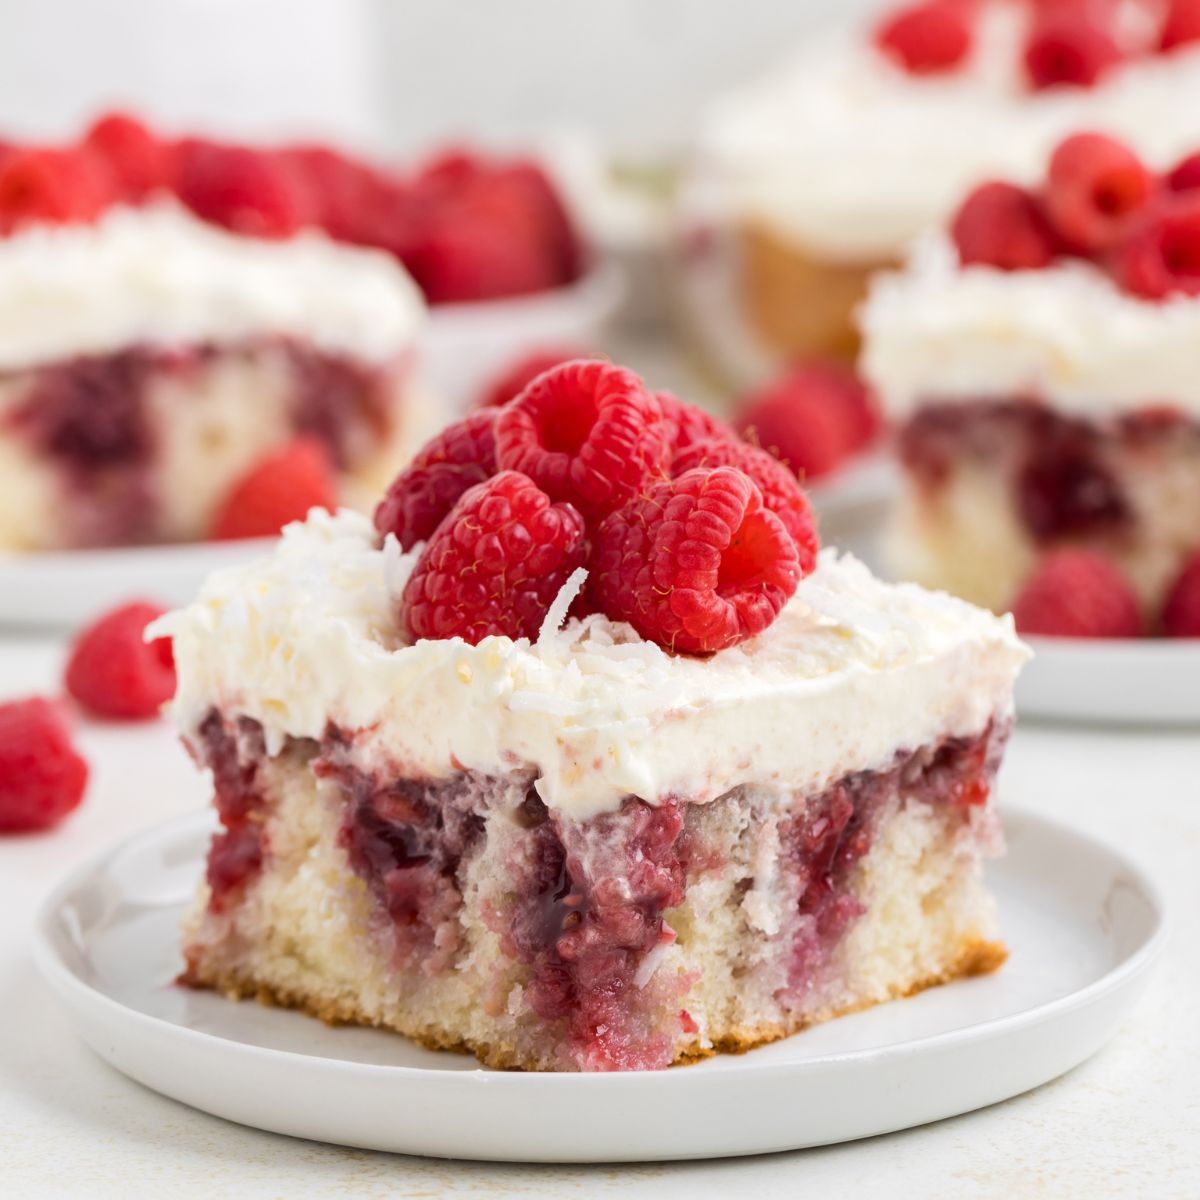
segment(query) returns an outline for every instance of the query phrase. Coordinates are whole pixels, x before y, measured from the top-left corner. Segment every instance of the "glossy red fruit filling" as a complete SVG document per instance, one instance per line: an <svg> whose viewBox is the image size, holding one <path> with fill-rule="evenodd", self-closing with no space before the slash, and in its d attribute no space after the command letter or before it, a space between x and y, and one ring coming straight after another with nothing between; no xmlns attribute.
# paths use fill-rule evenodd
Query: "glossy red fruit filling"
<svg viewBox="0 0 1200 1200"><path fill-rule="evenodd" d="M207 859L206 878L211 890L210 909L218 913L238 902L245 886L259 873L266 850L263 828L266 801L258 781L260 765L266 755L261 725L245 716L228 723L213 709L200 725L192 750L199 763L212 771L214 801L223 829L215 835Z"/></svg>

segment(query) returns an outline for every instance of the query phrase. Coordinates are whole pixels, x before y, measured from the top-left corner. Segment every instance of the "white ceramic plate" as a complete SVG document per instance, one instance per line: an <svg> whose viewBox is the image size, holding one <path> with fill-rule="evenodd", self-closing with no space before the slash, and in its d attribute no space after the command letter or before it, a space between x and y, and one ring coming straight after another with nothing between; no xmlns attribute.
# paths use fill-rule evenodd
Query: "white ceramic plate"
<svg viewBox="0 0 1200 1200"><path fill-rule="evenodd" d="M596 1076L483 1071L467 1056L426 1051L396 1035L368 1029L330 1028L302 1015L178 988L178 924L199 873L211 824L202 813L145 832L73 875L48 898L38 918L35 951L43 975L65 1003L82 1037L119 1070L155 1090L233 1121L295 1136L375 1149L461 1158L533 1161L634 1161L753 1154L854 1139L933 1121L1005 1099L1058 1076L1102 1047L1136 999L1163 941L1161 901L1139 870L1111 849L1042 818L1015 812L1008 816L1010 851L990 872L1012 958L997 976L963 981L820 1026L772 1046L666 1071Z"/></svg>
<svg viewBox="0 0 1200 1200"><path fill-rule="evenodd" d="M1200 724L1200 639L1150 639L1102 640L1038 637L1028 637L1035 657L1024 669L1017 683L1017 706L1021 715L1112 723Z"/></svg>
<svg viewBox="0 0 1200 1200"><path fill-rule="evenodd" d="M613 263L601 263L573 285L536 295L505 300L434 306L431 310L421 347L424 372L434 393L450 405L465 410L475 403L483 384L530 351L561 346L597 347L603 327L619 306L624 288L619 269Z"/></svg>
<svg viewBox="0 0 1200 1200"><path fill-rule="evenodd" d="M0 622L33 625L76 625L118 602L134 598L145 598L176 606L190 601L209 571L258 559L270 552L274 538L143 547L68 551L47 553L0 554Z"/></svg>

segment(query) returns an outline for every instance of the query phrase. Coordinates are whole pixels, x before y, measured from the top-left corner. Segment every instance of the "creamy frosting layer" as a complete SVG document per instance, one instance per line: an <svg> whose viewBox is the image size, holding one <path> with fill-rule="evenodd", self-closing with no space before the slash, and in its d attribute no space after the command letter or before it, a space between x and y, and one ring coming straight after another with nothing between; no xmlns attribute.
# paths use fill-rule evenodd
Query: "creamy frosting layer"
<svg viewBox="0 0 1200 1200"><path fill-rule="evenodd" d="M698 148L699 202L763 221L804 247L833 258L872 261L897 257L916 234L942 221L973 184L991 176L1032 184L1042 176L1049 152L1064 135L1086 128L1104 129L1125 139L1155 165L1165 165L1200 146L1200 45L1165 55L1132 59L1094 88L1059 88L1033 94L1020 76L1020 44L1030 5L992 0L985 11L975 54L962 68L943 76L915 77L890 64L872 45L867 30L841 31L809 40L801 52L759 81L717 103L709 113Z"/></svg>
<svg viewBox="0 0 1200 1200"><path fill-rule="evenodd" d="M1122 291L1103 271L1084 261L1067 260L1043 270L1007 272L984 266L961 266L949 236L937 233L921 240L904 272L877 275L859 317L865 343L860 365L888 412L901 420L922 403L1033 396L1067 412L1093 417L1118 415L1154 404L1168 404L1200 419L1200 299L1180 297L1161 302L1143 300Z"/></svg>
<svg viewBox="0 0 1200 1200"><path fill-rule="evenodd" d="M371 362L387 362L411 346L424 321L424 300L403 268L387 253L338 244L314 230L286 240L269 241L232 234L193 218L180 207L165 202L146 209L116 208L89 225L36 225L0 241L0 369L14 369L75 355L111 353L131 344L172 345L235 341L262 334L301 337L327 350Z"/></svg>
<svg viewBox="0 0 1200 1200"><path fill-rule="evenodd" d="M273 558L211 577L196 602L152 627L173 637L179 681L173 716L188 732L213 708L261 721L272 752L290 737L321 738L330 722L354 733L358 759L386 771L444 777L463 767L488 774L530 767L546 805L582 819L616 807L630 794L654 803L671 796L704 803L741 784L788 789L819 789L849 772L887 766L900 749L912 749L946 735L978 733L992 716L1009 714L1014 676L1027 655L1008 618L998 618L945 595L879 582L857 561L828 551L776 622L759 637L708 659L676 657L601 616L569 621L561 631L546 627L536 643L493 636L473 647L457 639L405 644L396 627L395 604L414 560L391 540L380 550L370 521L357 514L314 511L306 523L288 526Z"/></svg>

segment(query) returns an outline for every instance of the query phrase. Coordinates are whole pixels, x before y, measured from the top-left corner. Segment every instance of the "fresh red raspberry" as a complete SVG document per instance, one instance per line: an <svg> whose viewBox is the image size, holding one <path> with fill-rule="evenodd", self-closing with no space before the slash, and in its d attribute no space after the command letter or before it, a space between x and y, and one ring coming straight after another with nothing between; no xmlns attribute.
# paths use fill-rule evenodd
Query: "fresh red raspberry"
<svg viewBox="0 0 1200 1200"><path fill-rule="evenodd" d="M676 454L672 464L672 475L677 477L696 468L734 467L742 471L759 487L765 507L776 514L796 543L802 576L810 573L815 566L819 543L814 516L807 497L793 472L779 460L760 448L725 437L695 443Z"/></svg>
<svg viewBox="0 0 1200 1200"><path fill-rule="evenodd" d="M585 563L586 539L583 517L568 503L555 504L532 480L514 471L504 471L463 494L421 555L402 593L403 620L412 639L461 637L473 645L490 635L536 638L547 611L570 575Z"/></svg>
<svg viewBox="0 0 1200 1200"><path fill-rule="evenodd" d="M478 403L479 408L501 407L521 393L530 382L545 371L569 361L594 357L588 351L577 348L561 347L535 350L510 363L483 387Z"/></svg>
<svg viewBox="0 0 1200 1200"><path fill-rule="evenodd" d="M1123 59L1124 55L1106 26L1089 13L1064 7L1037 17L1024 51L1024 66L1031 86L1037 91L1062 86L1092 87L1102 76Z"/></svg>
<svg viewBox="0 0 1200 1200"><path fill-rule="evenodd" d="M1159 45L1162 50L1169 51L1181 46L1200 41L1200 0L1168 0L1168 6L1161 30Z"/></svg>
<svg viewBox="0 0 1200 1200"><path fill-rule="evenodd" d="M1058 250L1056 238L1038 200L1027 191L1011 183L995 181L979 185L963 201L951 224L951 233L962 264L991 266L1005 271L1042 269L1052 262Z"/></svg>
<svg viewBox="0 0 1200 1200"><path fill-rule="evenodd" d="M1074 250L1086 254L1098 254L1113 248L1126 237L1131 225L1147 206L1155 189L1155 178L1137 156L1121 142L1099 133L1081 133L1067 138L1055 149L1049 164L1045 197L1046 214L1064 243Z"/></svg>
<svg viewBox="0 0 1200 1200"><path fill-rule="evenodd" d="M674 456L699 442L718 440L739 441L736 430L728 423L696 405L682 401L671 393L659 390L655 396L671 431L670 442Z"/></svg>
<svg viewBox="0 0 1200 1200"><path fill-rule="evenodd" d="M1200 638L1200 551L1197 551L1187 560L1168 591L1162 614L1163 632L1170 637Z"/></svg>
<svg viewBox="0 0 1200 1200"><path fill-rule="evenodd" d="M51 828L80 804L88 778L88 766L73 745L70 727L62 704L40 697L0 703L0 833L26 832Z"/></svg>
<svg viewBox="0 0 1200 1200"><path fill-rule="evenodd" d="M278 157L300 182L307 196L310 219L337 241L369 245L375 244L381 205L386 202L389 188L399 185L366 163L351 158L331 148L315 144L302 144L288 147L278 152Z"/></svg>
<svg viewBox="0 0 1200 1200"><path fill-rule="evenodd" d="M747 439L773 454L804 479L813 479L830 473L850 455L865 446L879 431L879 419L869 392L849 369L826 363L810 363L799 366L774 383L748 396L739 406L734 423Z"/></svg>
<svg viewBox="0 0 1200 1200"><path fill-rule="evenodd" d="M66 666L65 685L70 695L92 714L103 717L136 719L156 716L162 704L174 695L176 680L170 639L160 638L148 643L143 639L146 626L165 611L152 603L138 600L114 609L85 628L75 640Z"/></svg>
<svg viewBox="0 0 1200 1200"><path fill-rule="evenodd" d="M172 169L172 156L169 150L142 121L126 113L114 112L99 118L85 134L82 145L107 165L121 199L138 204L152 193L169 185Z"/></svg>
<svg viewBox="0 0 1200 1200"><path fill-rule="evenodd" d="M1179 192L1185 192L1200 189L1200 151L1190 155L1178 163L1165 177L1166 186L1172 191Z"/></svg>
<svg viewBox="0 0 1200 1200"><path fill-rule="evenodd" d="M66 150L31 148L17 151L6 158L0 166L0 233L7 234L23 225L34 222L88 222L98 217L113 199L112 180L106 168L89 152L82 150Z"/></svg>
<svg viewBox="0 0 1200 1200"><path fill-rule="evenodd" d="M478 409L461 421L447 427L427 443L393 482L375 511L374 522L381 535L393 532L406 552L420 541L428 541L463 493L497 473L494 428L497 408Z"/></svg>
<svg viewBox="0 0 1200 1200"><path fill-rule="evenodd" d="M310 217L312 206L296 173L282 157L244 147L219 144L196 139L185 139L174 148L175 189L179 199L201 219L240 234L270 239L291 237Z"/></svg>
<svg viewBox="0 0 1200 1200"><path fill-rule="evenodd" d="M628 622L642 636L673 652L709 654L731 647L769 627L793 593L803 573L796 544L779 517L765 506L759 487L742 471L729 466L710 470L702 468L659 483L608 516L595 531L589 566L589 590L594 606L613 619Z"/></svg>
<svg viewBox="0 0 1200 1200"><path fill-rule="evenodd" d="M972 15L965 5L948 0L926 0L905 7L886 18L876 30L875 41L880 50L910 73L922 75L944 72L955 68L965 60L971 51L974 37Z"/></svg>
<svg viewBox="0 0 1200 1200"><path fill-rule="evenodd" d="M617 508L667 470L669 428L656 397L648 393L639 377L626 369L598 360L577 360L560 365L536 378L518 398L502 409L496 420L496 449L499 468L528 474L553 500L571 501L589 520Z"/></svg>
<svg viewBox="0 0 1200 1200"><path fill-rule="evenodd" d="M1049 552L1022 587L1013 605L1013 611L1018 630L1026 634L1068 637L1103 638L1127 638L1140 636L1142 627L1136 595L1124 576L1103 556L1084 549L1069 548Z"/></svg>
<svg viewBox="0 0 1200 1200"><path fill-rule="evenodd" d="M213 520L211 536L217 540L276 536L288 522L304 519L312 507L336 508L337 484L327 451L321 443L310 437L299 437L279 451L262 459L235 484Z"/></svg>
<svg viewBox="0 0 1200 1200"><path fill-rule="evenodd" d="M1200 191L1176 194L1153 208L1127 243L1117 249L1112 269L1120 285L1128 292L1147 299L1159 300L1174 294L1200 296Z"/></svg>

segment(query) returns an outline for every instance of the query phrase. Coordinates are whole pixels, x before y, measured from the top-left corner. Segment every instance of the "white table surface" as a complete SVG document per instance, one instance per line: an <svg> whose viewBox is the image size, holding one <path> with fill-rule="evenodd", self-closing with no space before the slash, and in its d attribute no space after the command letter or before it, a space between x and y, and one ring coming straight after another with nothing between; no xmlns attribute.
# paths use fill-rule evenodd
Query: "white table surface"
<svg viewBox="0 0 1200 1200"><path fill-rule="evenodd" d="M1122 846L1154 871L1171 909L1173 932L1165 958L1135 1014L1105 1051L1067 1076L1015 1100L939 1124L853 1144L751 1159L606 1168L468 1164L390 1156L293 1140L226 1123L145 1090L117 1073L84 1047L33 968L29 946L31 920L39 900L62 873L128 832L205 803L205 789L164 722L121 727L85 723L80 736L94 773L83 807L49 836L0 839L0 1195L25 1199L45 1196L204 1197L522 1196L833 1197L842 1200L886 1194L952 1200L986 1197L1198 1197L1200 1184L1200 732L1108 731L1025 725L1014 734L1000 796L1077 823ZM52 640L0 639L0 696L56 689L63 651Z"/></svg>

